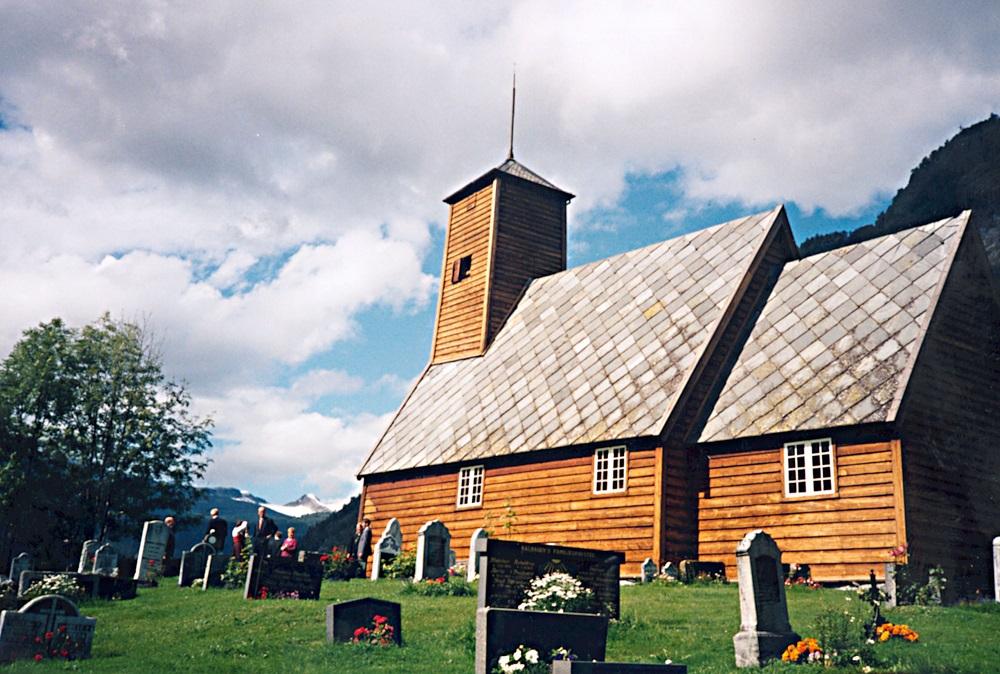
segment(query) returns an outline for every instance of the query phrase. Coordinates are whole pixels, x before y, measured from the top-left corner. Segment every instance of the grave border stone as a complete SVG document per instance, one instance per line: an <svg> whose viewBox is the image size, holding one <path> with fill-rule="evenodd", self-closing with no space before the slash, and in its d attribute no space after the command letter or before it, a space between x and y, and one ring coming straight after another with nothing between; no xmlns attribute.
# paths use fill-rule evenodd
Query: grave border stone
<svg viewBox="0 0 1000 674"><path fill-rule="evenodd" d="M679 663L660 664L597 662L589 662L577 660L573 661L562 660L551 662L551 674L687 674L687 666Z"/></svg>
<svg viewBox="0 0 1000 674"><path fill-rule="evenodd" d="M378 580L381 576L381 570L384 563L399 555L402 550L402 531L397 518L393 517L389 519L373 551L372 562L371 580ZM350 554L355 555L357 550L351 550ZM384 559L388 554L389 560Z"/></svg>
<svg viewBox="0 0 1000 674"><path fill-rule="evenodd" d="M471 583L475 581L479 574L480 559L483 553L477 549L478 540L484 540L489 538L489 534L485 528L480 527L473 531L470 537L469 556L467 563L467 581Z"/></svg>
<svg viewBox="0 0 1000 674"><path fill-rule="evenodd" d="M992 541L993 547L993 559L994 581L995 601L1000 603L1000 536L996 536Z"/></svg>

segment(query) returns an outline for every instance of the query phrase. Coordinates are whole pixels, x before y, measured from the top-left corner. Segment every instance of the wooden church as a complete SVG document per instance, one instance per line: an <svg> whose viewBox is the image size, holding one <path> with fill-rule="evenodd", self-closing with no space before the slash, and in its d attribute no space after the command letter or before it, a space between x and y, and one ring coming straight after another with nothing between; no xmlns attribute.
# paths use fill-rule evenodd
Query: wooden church
<svg viewBox="0 0 1000 674"><path fill-rule="evenodd" d="M444 199L450 207L431 360L362 467L362 516L371 518L376 535L395 516L410 547L423 523L438 518L449 527L460 559L471 532L492 522L495 536L624 551L627 561L622 573L637 575L646 556L660 563L690 558L723 561L734 575L734 547L748 530L764 527L785 551L785 562L808 563L817 581L860 579L890 559L889 550L906 542L912 564L941 564L953 583L967 591L989 584L990 540L1000 532L1000 302L970 213L801 259L782 206L575 268L566 270L566 208L573 197L511 158Z"/></svg>

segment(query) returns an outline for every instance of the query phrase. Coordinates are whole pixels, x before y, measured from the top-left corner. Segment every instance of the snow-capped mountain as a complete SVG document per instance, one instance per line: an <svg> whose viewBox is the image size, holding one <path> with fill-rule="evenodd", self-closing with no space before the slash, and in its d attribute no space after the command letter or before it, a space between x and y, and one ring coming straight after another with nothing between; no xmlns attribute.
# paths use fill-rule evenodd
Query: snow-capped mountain
<svg viewBox="0 0 1000 674"><path fill-rule="evenodd" d="M280 504L264 503L265 507L276 512L283 514L290 517L301 517L312 514L333 512L341 507L349 499L333 502L323 502L315 494L307 493L288 503L284 504Z"/></svg>

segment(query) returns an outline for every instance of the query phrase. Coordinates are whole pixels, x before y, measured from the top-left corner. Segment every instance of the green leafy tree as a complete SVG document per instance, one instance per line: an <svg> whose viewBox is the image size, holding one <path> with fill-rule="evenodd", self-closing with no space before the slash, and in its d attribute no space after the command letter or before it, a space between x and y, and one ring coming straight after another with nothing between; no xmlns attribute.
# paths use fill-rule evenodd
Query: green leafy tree
<svg viewBox="0 0 1000 674"><path fill-rule="evenodd" d="M190 412L190 396L182 385L164 377L161 358L141 326L105 316L80 330L70 329L57 319L27 331L0 367L0 440L8 450L0 467L0 512L15 524L9 536L21 542L38 541L38 536L105 539L136 525L158 509L181 509L193 499L192 481L202 474L206 463L198 458L210 444L211 419L199 419Z"/></svg>

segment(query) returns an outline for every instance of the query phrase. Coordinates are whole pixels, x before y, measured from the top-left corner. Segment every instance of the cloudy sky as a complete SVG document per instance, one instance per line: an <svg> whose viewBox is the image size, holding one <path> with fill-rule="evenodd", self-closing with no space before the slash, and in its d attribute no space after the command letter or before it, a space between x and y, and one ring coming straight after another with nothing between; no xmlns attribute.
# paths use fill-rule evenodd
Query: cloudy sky
<svg viewBox="0 0 1000 674"><path fill-rule="evenodd" d="M578 197L570 207L569 257L571 266L785 202L797 237L872 221L922 157L960 129L1000 109L1000 7L993 3L877 2L585 3L338 3L0 0L0 357L6 355L24 329L58 315L79 326L105 313L148 322L162 343L168 375L187 381L199 410L217 422L208 484L244 487L278 502L312 491L332 501L359 490L353 474L428 358L446 210L440 199L505 158L512 64L518 76L517 159Z"/></svg>

